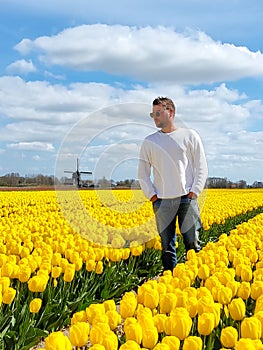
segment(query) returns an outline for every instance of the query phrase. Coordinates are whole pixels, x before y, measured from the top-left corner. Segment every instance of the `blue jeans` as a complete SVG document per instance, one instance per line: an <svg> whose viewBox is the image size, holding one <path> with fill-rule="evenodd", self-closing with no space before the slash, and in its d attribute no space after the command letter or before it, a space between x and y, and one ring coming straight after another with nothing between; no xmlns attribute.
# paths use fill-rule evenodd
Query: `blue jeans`
<svg viewBox="0 0 263 350"><path fill-rule="evenodd" d="M176 222L177 216L180 231L182 235L186 251L193 249L196 251L200 250L198 235L199 231L202 228L199 211L198 204L196 199L191 199L185 196L177 198L169 199L157 199L153 204L153 209L155 214L157 229L161 238L162 250L162 261L164 270L173 270L177 263L176 250L175 246L176 242Z"/></svg>

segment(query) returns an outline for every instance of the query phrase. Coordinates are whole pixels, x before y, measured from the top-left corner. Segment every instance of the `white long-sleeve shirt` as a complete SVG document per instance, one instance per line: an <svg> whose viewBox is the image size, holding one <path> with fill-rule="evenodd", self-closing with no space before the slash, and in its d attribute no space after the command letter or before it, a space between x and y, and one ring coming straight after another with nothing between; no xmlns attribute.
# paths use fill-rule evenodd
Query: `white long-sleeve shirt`
<svg viewBox="0 0 263 350"><path fill-rule="evenodd" d="M140 155L138 171L138 178L142 189L146 197L150 199L155 194L160 198L176 198L191 192L199 195L203 189L208 175L207 164L203 145L200 137L197 132L191 129L183 128L178 128L170 133L165 133L158 131L146 137L143 142L140 151ZM153 181L151 178L151 172L153 176Z"/></svg>

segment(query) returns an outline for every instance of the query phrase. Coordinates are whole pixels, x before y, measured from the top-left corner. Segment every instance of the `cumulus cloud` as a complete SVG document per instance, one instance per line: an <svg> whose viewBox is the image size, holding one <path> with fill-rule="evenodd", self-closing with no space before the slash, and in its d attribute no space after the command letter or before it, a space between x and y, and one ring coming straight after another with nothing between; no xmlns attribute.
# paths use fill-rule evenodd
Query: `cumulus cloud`
<svg viewBox="0 0 263 350"><path fill-rule="evenodd" d="M26 74L34 72L38 71L37 70L35 66L32 61L32 60L27 61L23 59L22 59L14 62L7 66L6 71L11 74Z"/></svg>
<svg viewBox="0 0 263 350"><path fill-rule="evenodd" d="M215 41L203 32L197 31L188 31L180 34L170 27L144 27L140 28L117 25L92 24L94 25L84 25L66 29L58 34L53 36L40 37L34 40L24 39L14 47L22 54L37 53L41 61L47 64L63 66L82 71L101 71L117 75L123 75L145 81L159 81L174 82L186 84L195 84L219 82L247 77L263 75L263 55L259 52L253 52L245 47L238 47L232 44Z"/></svg>

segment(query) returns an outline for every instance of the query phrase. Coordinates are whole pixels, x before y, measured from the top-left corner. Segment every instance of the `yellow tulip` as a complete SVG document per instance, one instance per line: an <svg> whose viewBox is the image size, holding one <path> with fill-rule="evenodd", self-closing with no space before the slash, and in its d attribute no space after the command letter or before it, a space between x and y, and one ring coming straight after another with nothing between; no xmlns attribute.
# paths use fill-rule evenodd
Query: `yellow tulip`
<svg viewBox="0 0 263 350"><path fill-rule="evenodd" d="M253 276L252 271L250 266L244 265L241 271L241 280L244 281L249 282L251 281Z"/></svg>
<svg viewBox="0 0 263 350"><path fill-rule="evenodd" d="M172 350L179 350L180 346L180 340L175 336L166 336L162 339L161 343L164 344L168 345L169 349Z"/></svg>
<svg viewBox="0 0 263 350"><path fill-rule="evenodd" d="M123 344L120 346L119 350L140 350L141 348L138 343L132 340L129 340L127 341Z"/></svg>
<svg viewBox="0 0 263 350"><path fill-rule="evenodd" d="M159 334L160 333L163 333L165 329L165 323L167 316L164 314L159 314L161 313L157 314L153 317L154 325L157 329Z"/></svg>
<svg viewBox="0 0 263 350"><path fill-rule="evenodd" d="M141 325L137 322L135 323L131 323L127 325L126 324L125 330L126 340L132 340L136 342L138 344L140 344L142 340L143 331Z"/></svg>
<svg viewBox="0 0 263 350"><path fill-rule="evenodd" d="M251 285L251 298L255 300L257 300L262 294L263 296L263 281L254 281Z"/></svg>
<svg viewBox="0 0 263 350"><path fill-rule="evenodd" d="M53 266L51 272L52 279L53 278L58 278L61 274L62 272L62 268L59 266Z"/></svg>
<svg viewBox="0 0 263 350"><path fill-rule="evenodd" d="M232 298L232 290L230 288L222 286L223 287L219 288L217 296L218 298L218 302L224 305L225 305L229 304Z"/></svg>
<svg viewBox="0 0 263 350"><path fill-rule="evenodd" d="M132 317L134 315L137 305L137 300L135 294L132 292L126 292L122 298L122 299L120 302L120 314L122 318Z"/></svg>
<svg viewBox="0 0 263 350"><path fill-rule="evenodd" d="M210 275L210 270L208 265L204 264L200 266L198 270L198 277L203 280L206 280Z"/></svg>
<svg viewBox="0 0 263 350"><path fill-rule="evenodd" d="M220 340L223 346L227 348L234 348L236 341L237 343L238 337L238 330L233 327L229 326L227 327L222 329L220 337Z"/></svg>
<svg viewBox="0 0 263 350"><path fill-rule="evenodd" d="M163 343L159 343L155 346L154 346L153 350L170 350L170 348L168 344Z"/></svg>
<svg viewBox="0 0 263 350"><path fill-rule="evenodd" d="M61 331L57 331L59 332L54 332L50 334L49 335L45 340L45 349L48 350L72 350L72 346L68 337L64 335Z"/></svg>
<svg viewBox="0 0 263 350"><path fill-rule="evenodd" d="M74 313L71 319L71 325L72 325L78 322L87 322L87 315L85 310L84 310Z"/></svg>
<svg viewBox="0 0 263 350"><path fill-rule="evenodd" d="M107 311L112 310L116 310L116 304L114 300L112 299L108 300L107 300L103 302L103 304L106 312Z"/></svg>
<svg viewBox="0 0 263 350"><path fill-rule="evenodd" d="M260 338L263 338L263 311L259 311L253 315L257 318L258 318L261 323L261 334Z"/></svg>
<svg viewBox="0 0 263 350"><path fill-rule="evenodd" d="M142 343L143 347L150 349L154 347L157 343L158 339L158 332L156 328L157 327L153 327L149 328L143 329L142 339Z"/></svg>
<svg viewBox="0 0 263 350"><path fill-rule="evenodd" d="M242 281L240 284L239 288L238 289L237 296L242 298L243 300L247 300L249 298L251 291L250 283L245 281Z"/></svg>
<svg viewBox="0 0 263 350"><path fill-rule="evenodd" d="M86 313L87 319L90 324L92 324L94 319L96 316L105 314L105 309L103 304L90 304L86 309Z"/></svg>
<svg viewBox="0 0 263 350"><path fill-rule="evenodd" d="M121 324L121 317L119 313L115 310L108 310L106 313L107 318L108 316L108 321L111 330L115 330L117 327L117 326Z"/></svg>
<svg viewBox="0 0 263 350"><path fill-rule="evenodd" d="M93 325L90 331L90 341L92 345L97 344L102 344L105 346L102 342L105 335L112 331L110 331L110 329L109 325L106 323L99 323L94 326Z"/></svg>
<svg viewBox="0 0 263 350"><path fill-rule="evenodd" d="M96 267L96 261L92 259L90 259L86 261L86 270L90 272L93 271L95 271Z"/></svg>
<svg viewBox="0 0 263 350"><path fill-rule="evenodd" d="M10 287L9 286L5 292L4 292L2 297L2 301L4 304L8 304L12 303L12 302L14 299L16 295L16 290L14 288Z"/></svg>
<svg viewBox="0 0 263 350"><path fill-rule="evenodd" d="M242 322L241 323L241 337L244 338L256 339L260 339L261 334L262 330L261 327L261 323L259 319L257 317L254 316L250 317L244 318Z"/></svg>
<svg viewBox="0 0 263 350"><path fill-rule="evenodd" d="M170 314L172 310L176 307L177 299L176 294L174 293L168 293L164 294L161 294L160 297L160 302L159 300L160 306L160 313L163 314Z"/></svg>
<svg viewBox="0 0 263 350"><path fill-rule="evenodd" d="M201 338L201 337L194 336L190 336L186 338L185 339L183 345L183 350L202 350L203 346L203 342Z"/></svg>
<svg viewBox="0 0 263 350"><path fill-rule="evenodd" d="M197 329L198 327L198 333L202 335L207 335L211 334L214 328L215 324L215 319L213 314L211 313L204 313L198 316L198 324Z"/></svg>
<svg viewBox="0 0 263 350"><path fill-rule="evenodd" d="M257 350L256 348L253 340L248 338L241 338L236 342L235 346L235 350Z"/></svg>
<svg viewBox="0 0 263 350"><path fill-rule="evenodd" d="M189 315L187 310L183 308L176 308L171 314L171 316L166 320L165 325L165 330L166 334L175 336L179 338L181 340L185 339L189 334L192 326L192 320L190 316Z"/></svg>
<svg viewBox="0 0 263 350"><path fill-rule="evenodd" d="M105 348L107 350L117 350L118 348L118 339L117 335L113 332L110 332L103 335L102 344Z"/></svg>
<svg viewBox="0 0 263 350"><path fill-rule="evenodd" d="M2 286L2 293L5 293L9 287L11 282L10 283L10 278L8 277L0 277L0 286Z"/></svg>
<svg viewBox="0 0 263 350"><path fill-rule="evenodd" d="M151 309L153 309L157 307L159 303L159 293L157 289L153 289L153 288L150 290L146 290L144 293L144 303L145 307L147 307Z"/></svg>
<svg viewBox="0 0 263 350"><path fill-rule="evenodd" d="M98 274L102 274L103 272L103 262L102 261L98 261L96 265L95 272Z"/></svg>
<svg viewBox="0 0 263 350"><path fill-rule="evenodd" d="M31 313L38 313L42 305L42 299L38 298L34 298L33 301L32 299L29 305L29 308Z"/></svg>
<svg viewBox="0 0 263 350"><path fill-rule="evenodd" d="M48 280L46 277L42 276L32 276L28 281L28 287L31 292L43 292L46 288Z"/></svg>
<svg viewBox="0 0 263 350"><path fill-rule="evenodd" d="M84 322L78 322L70 326L69 333L69 338L72 345L76 347L80 347L85 346L87 342L89 337L90 327L88 323Z"/></svg>
<svg viewBox="0 0 263 350"><path fill-rule="evenodd" d="M245 303L242 298L238 297L240 298L233 299L229 305L228 306L229 313L233 320L239 321L243 319L245 315L246 311L246 307Z"/></svg>
<svg viewBox="0 0 263 350"><path fill-rule="evenodd" d="M24 267L20 267L19 276L18 274L19 281L23 283L24 282L28 282L29 279L31 275L31 270L29 266L22 266Z"/></svg>
<svg viewBox="0 0 263 350"><path fill-rule="evenodd" d="M63 278L65 282L72 282L73 279L75 274L75 265L73 264L69 264L65 269Z"/></svg>

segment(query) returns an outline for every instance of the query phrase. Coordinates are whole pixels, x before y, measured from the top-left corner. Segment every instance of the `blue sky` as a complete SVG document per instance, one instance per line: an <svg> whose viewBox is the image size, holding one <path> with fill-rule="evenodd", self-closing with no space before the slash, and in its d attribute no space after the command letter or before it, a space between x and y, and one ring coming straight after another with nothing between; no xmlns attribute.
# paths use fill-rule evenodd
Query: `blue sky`
<svg viewBox="0 0 263 350"><path fill-rule="evenodd" d="M173 98L177 106L177 124L196 129L202 137L207 157L210 176L225 177L233 181L245 180L249 183L262 180L263 107L262 103L263 81L263 41L262 26L263 6L259 0L224 0L206 1L188 0L184 1L168 0L160 2L147 1L112 1L100 0L91 3L85 0L66 1L32 0L19 1L1 0L0 26L0 175L18 171L21 175L40 174L63 176L63 170L75 168L76 158L80 158L80 170L92 170L94 178L106 177L116 179L137 178L137 163L140 144L144 137L155 130L149 115L152 100L157 96L164 95Z"/></svg>

